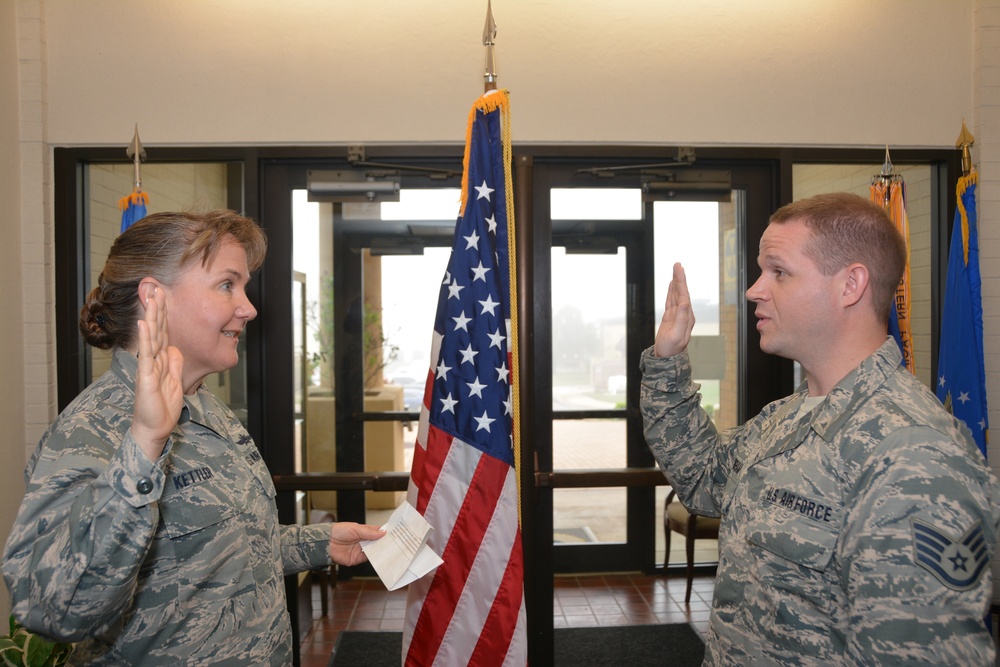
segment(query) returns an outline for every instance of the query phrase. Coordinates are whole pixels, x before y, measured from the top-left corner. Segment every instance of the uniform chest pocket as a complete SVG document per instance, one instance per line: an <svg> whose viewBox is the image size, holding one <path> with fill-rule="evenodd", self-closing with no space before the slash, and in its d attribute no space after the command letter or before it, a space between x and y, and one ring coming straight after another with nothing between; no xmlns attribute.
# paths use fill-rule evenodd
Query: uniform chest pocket
<svg viewBox="0 0 1000 667"><path fill-rule="evenodd" d="M751 516L746 533L748 542L779 557L815 571L823 572L828 567L834 553L839 535L841 509L818 501L789 494L792 498L785 496L763 502Z"/></svg>
<svg viewBox="0 0 1000 667"><path fill-rule="evenodd" d="M217 485L188 488L165 496L159 502L160 514L165 528L171 539L177 539L216 525L235 517L241 511L234 500Z"/></svg>

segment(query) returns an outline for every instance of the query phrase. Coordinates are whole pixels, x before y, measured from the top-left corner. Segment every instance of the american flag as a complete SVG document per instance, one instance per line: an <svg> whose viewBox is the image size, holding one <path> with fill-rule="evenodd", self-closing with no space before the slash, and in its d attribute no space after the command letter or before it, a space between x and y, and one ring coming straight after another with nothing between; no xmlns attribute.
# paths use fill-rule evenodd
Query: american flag
<svg viewBox="0 0 1000 667"><path fill-rule="evenodd" d="M463 181L463 199L450 261L441 285L429 368L407 498L434 528L428 543L445 561L434 572L409 585L402 651L404 665L525 665L527 660L526 620L523 590L523 565L514 446L510 249L510 203L507 188L510 178L509 102L506 91L491 91L477 101L470 112Z"/></svg>

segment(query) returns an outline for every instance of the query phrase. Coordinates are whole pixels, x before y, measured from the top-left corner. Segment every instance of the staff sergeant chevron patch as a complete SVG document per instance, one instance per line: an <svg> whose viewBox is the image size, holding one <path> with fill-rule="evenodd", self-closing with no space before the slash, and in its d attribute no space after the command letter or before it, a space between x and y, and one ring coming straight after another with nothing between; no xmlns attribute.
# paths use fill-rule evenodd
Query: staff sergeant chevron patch
<svg viewBox="0 0 1000 667"><path fill-rule="evenodd" d="M920 521L911 521L913 537L915 562L930 572L947 587L959 590L968 589L975 585L988 563L989 557L982 524L978 522L958 541L946 533Z"/></svg>

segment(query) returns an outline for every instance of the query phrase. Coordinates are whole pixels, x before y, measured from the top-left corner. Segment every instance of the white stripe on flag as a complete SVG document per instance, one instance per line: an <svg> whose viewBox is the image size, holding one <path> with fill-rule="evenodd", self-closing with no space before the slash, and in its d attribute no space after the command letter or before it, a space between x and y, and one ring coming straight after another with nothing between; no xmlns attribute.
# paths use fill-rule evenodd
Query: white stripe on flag
<svg viewBox="0 0 1000 667"><path fill-rule="evenodd" d="M492 515L484 538L477 553L463 590L436 657L434 665L468 665L475 645L467 642L467 637L480 635L490 611L504 574L517 531L516 512L517 490L515 476L512 469L506 476L503 490ZM454 632L459 632L460 641L452 643L449 639ZM515 507L513 515L502 506Z"/></svg>

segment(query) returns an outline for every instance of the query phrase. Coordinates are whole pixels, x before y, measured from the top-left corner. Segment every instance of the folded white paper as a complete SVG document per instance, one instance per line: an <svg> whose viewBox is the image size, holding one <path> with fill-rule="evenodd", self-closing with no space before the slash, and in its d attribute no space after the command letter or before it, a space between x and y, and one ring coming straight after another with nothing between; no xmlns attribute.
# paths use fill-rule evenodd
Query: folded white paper
<svg viewBox="0 0 1000 667"><path fill-rule="evenodd" d="M443 561L427 544L428 536L434 528L405 500L392 514L383 527L387 533L377 540L361 541L360 546L389 591L398 589L419 578L439 566Z"/></svg>

